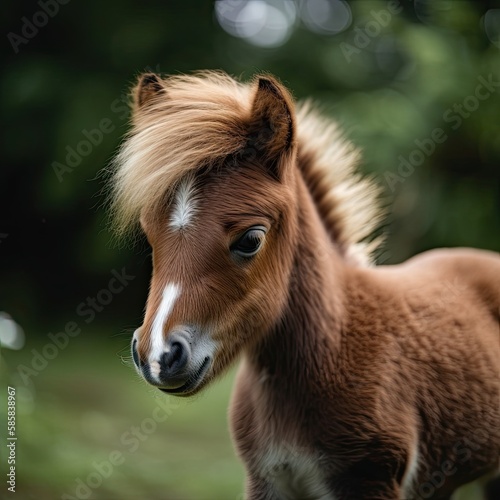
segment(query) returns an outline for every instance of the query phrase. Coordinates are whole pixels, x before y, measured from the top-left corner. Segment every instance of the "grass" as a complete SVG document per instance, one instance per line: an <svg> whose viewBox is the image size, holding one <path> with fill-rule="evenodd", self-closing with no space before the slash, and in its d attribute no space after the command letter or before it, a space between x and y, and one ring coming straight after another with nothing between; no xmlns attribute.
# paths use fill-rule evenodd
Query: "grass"
<svg viewBox="0 0 500 500"><path fill-rule="evenodd" d="M107 338L94 332L76 337L26 385L18 374L19 364L31 367L32 349L42 350L43 344L31 342L20 351L2 351L0 358L0 374L17 392L17 492L12 498L44 500L84 498L99 500L209 500L240 500L243 496L243 468L234 453L228 432L227 409L234 371L196 398L188 401L169 397L149 387L139 379L132 367L122 361L119 353L128 347L128 339ZM475 484L462 491L456 500L477 500L481 497ZM6 426L5 404L0 410L2 434ZM3 445L0 454L3 465L6 461L6 449Z"/></svg>
<svg viewBox="0 0 500 500"><path fill-rule="evenodd" d="M20 363L30 367L33 347L40 351L43 346L34 343L19 351L2 351L2 374L17 391L17 498L47 500L76 497L107 500L150 499L222 499L235 500L241 497L243 489L243 469L235 455L230 440L227 422L227 409L232 382L233 372L200 396L191 401L171 398L149 387L138 378L133 369L122 362L118 354L123 342L84 334L75 338L26 386L20 378L16 369ZM122 458L113 467L108 459L116 457L118 452ZM5 417L2 413L2 429L6 428ZM2 463L5 463L5 450L1 450ZM95 486L88 490L81 482ZM96 472L96 466L101 468L100 477Z"/></svg>

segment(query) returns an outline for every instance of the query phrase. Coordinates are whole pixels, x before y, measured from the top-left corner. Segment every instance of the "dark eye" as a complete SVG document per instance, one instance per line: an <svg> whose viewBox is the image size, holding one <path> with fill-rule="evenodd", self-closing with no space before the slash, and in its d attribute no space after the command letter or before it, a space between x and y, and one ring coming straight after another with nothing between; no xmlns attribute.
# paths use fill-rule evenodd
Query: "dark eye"
<svg viewBox="0 0 500 500"><path fill-rule="evenodd" d="M242 235L231 245L230 250L238 256L248 258L253 256L260 250L266 234L266 229L261 226L256 226L249 229Z"/></svg>

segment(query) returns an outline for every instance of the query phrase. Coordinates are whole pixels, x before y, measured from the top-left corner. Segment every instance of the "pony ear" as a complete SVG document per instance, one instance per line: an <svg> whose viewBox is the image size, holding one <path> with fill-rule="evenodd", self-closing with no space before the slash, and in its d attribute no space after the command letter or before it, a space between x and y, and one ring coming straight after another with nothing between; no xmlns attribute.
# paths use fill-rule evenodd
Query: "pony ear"
<svg viewBox="0 0 500 500"><path fill-rule="evenodd" d="M293 148L295 136L295 122L292 97L286 89L274 78L267 76L258 77L257 88L252 106L247 147L261 155L269 162L269 167L275 170L274 174L279 176L278 167L279 159Z"/></svg>
<svg viewBox="0 0 500 500"><path fill-rule="evenodd" d="M165 92L163 84L160 77L153 73L145 73L140 76L134 89L133 94L134 108L140 109L149 103L156 97Z"/></svg>

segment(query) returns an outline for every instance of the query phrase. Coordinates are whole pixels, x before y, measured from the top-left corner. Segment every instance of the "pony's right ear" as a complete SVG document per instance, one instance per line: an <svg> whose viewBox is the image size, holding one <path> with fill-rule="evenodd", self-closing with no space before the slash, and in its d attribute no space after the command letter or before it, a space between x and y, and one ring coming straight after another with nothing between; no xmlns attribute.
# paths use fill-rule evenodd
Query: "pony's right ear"
<svg viewBox="0 0 500 500"><path fill-rule="evenodd" d="M133 96L134 108L137 110L145 106L150 103L161 94L165 93L165 89L162 82L161 78L157 75L153 73L143 73L140 77L133 91Z"/></svg>

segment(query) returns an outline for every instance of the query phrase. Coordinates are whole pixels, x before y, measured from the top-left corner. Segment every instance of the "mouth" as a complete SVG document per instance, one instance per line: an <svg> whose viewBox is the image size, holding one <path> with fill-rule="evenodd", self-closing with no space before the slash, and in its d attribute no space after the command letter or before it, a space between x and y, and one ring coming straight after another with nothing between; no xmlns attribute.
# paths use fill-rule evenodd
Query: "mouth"
<svg viewBox="0 0 500 500"><path fill-rule="evenodd" d="M177 388L174 389L158 388L163 392L167 394L176 395L187 395L195 390L200 383L204 377L210 366L211 359L210 357L206 357L200 367L189 379L185 384Z"/></svg>

